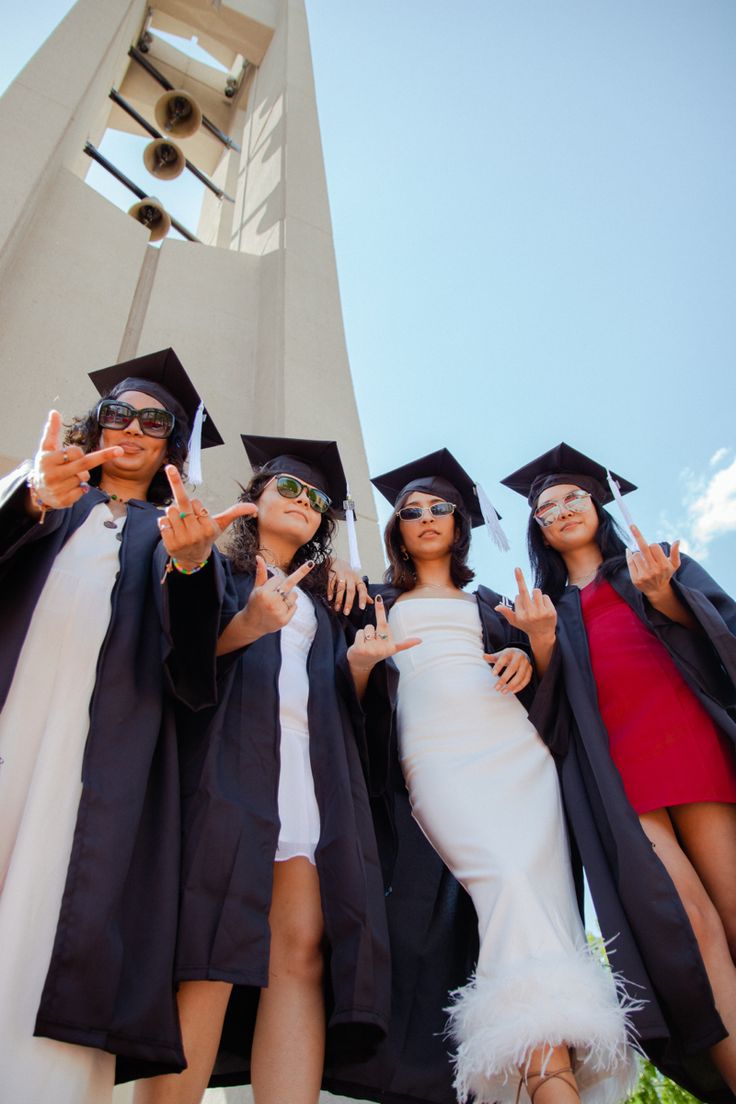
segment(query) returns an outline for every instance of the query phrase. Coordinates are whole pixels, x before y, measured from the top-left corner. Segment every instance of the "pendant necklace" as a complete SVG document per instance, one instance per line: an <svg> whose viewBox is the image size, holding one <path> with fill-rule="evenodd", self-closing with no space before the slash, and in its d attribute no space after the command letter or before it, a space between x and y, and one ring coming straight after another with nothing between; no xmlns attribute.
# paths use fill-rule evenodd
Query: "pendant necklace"
<svg viewBox="0 0 736 1104"><path fill-rule="evenodd" d="M100 485L100 490L107 495L109 499L120 503L121 506L127 507L129 501L114 493L108 492ZM113 517L102 522L105 528L112 529L117 529L117 524Z"/></svg>

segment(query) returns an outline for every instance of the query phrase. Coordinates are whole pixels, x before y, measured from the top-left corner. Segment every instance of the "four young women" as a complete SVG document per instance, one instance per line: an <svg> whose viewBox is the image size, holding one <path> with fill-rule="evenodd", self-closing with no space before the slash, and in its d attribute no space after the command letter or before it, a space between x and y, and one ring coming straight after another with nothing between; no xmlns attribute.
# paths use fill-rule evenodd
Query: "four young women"
<svg viewBox="0 0 736 1104"><path fill-rule="evenodd" d="M136 1102L197 1102L207 1084L253 1082L257 1103L316 1101L326 1061L356 1065L392 1034L391 979L382 868L400 876L403 827L387 784L392 753L400 763L416 823L475 905L480 948L474 977L453 995L449 1016L459 1099L612 1102L623 1099L635 1079L631 1029L660 1066L711 1101L730 1099L736 1083L734 732L735 620L732 603L698 567L656 544L628 554L603 508L607 495L598 466L563 446L506 482L531 496L530 546L538 589L529 596L520 573L515 609L484 587L467 595L470 529L482 520L473 483L445 449L375 480L395 509L386 531L387 583L374 591L375 613L356 632L336 617L328 602L332 534L347 492L334 443L244 437L254 475L237 507L216 518L185 493L181 473L198 398L177 361L179 386L162 387L150 358L139 358L132 380L122 365L111 394L61 442L61 418L52 413L34 466L9 478L3 502L5 702L0 721L1 936L4 964L0 1068L23 1099L100 1100L111 1090L115 1053L119 1078L141 1073ZM581 926L555 763L537 730L557 757L568 816L619 982L588 947ZM232 522L229 550L222 556L212 542ZM440 1099L410 1086L396 1100ZM391 936L395 975L407 947Z"/></svg>

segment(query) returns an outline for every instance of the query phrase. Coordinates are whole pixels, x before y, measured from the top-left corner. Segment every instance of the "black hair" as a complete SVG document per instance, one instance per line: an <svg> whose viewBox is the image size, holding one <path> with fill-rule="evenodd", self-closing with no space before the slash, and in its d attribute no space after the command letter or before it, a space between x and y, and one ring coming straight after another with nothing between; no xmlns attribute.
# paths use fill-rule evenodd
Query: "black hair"
<svg viewBox="0 0 736 1104"><path fill-rule="evenodd" d="M539 588L556 603L563 594L567 582L567 569L562 555L547 544L544 539L544 528L539 525L532 512L529 518L527 536L527 544L534 582L534 586ZM599 524L594 537L603 557L603 562L598 571L598 577L606 578L613 574L625 560L626 545L623 539L620 529L614 518L592 497Z"/></svg>

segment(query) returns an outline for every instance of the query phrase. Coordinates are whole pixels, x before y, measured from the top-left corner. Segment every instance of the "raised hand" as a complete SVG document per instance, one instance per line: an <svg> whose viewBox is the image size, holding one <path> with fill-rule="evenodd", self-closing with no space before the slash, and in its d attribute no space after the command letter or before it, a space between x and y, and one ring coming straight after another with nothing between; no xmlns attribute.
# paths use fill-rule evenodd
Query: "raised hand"
<svg viewBox="0 0 736 1104"><path fill-rule="evenodd" d="M626 550L626 559L632 583L652 601L669 593L671 579L680 566L679 539L672 544L669 556L667 556L660 544L648 544L639 529L633 523L630 527L638 546L638 551Z"/></svg>
<svg viewBox="0 0 736 1104"><path fill-rule="evenodd" d="M314 561L307 561L285 578L278 576L269 577L266 563L259 554L256 558L256 569L254 585L246 605L240 615L243 627L247 628L248 635L251 641L269 633L279 631L290 621L294 614L298 596L292 594L293 590L314 566Z"/></svg>
<svg viewBox="0 0 736 1104"><path fill-rule="evenodd" d="M159 519L159 527L163 544L170 556L187 569L199 566L209 557L214 543L235 518L243 516L256 516L258 507L252 503L238 503L212 517L199 499L189 499L180 474L174 465L167 465L165 470L175 502L167 508L166 514Z"/></svg>
<svg viewBox="0 0 736 1104"><path fill-rule="evenodd" d="M530 595L522 569L517 567L514 572L519 591L515 598L513 608L503 605L495 606L496 611L504 617L511 625L527 634L529 638L554 638L557 620L556 610L550 598L535 587Z"/></svg>
<svg viewBox="0 0 736 1104"><path fill-rule="evenodd" d="M525 687L531 679L533 668L528 656L520 649L513 647L508 647L496 653L484 654L484 659L491 664L491 672L498 677L494 689L502 693L517 693Z"/></svg>
<svg viewBox="0 0 736 1104"><path fill-rule="evenodd" d="M376 624L375 628L369 625L357 632L354 642L348 650L347 657L354 677L360 673L367 675L377 663L391 656L420 644L421 638L412 637L400 642L394 641L388 621L382 597L378 595L375 600L375 612Z"/></svg>
<svg viewBox="0 0 736 1104"><path fill-rule="evenodd" d="M62 434L63 426L61 414L54 409L49 413L35 458L31 480L33 491L29 504L29 512L36 513L44 508L59 509L69 507L87 492L91 469L100 465L110 458L124 454L121 446L112 446L85 454L80 447L71 445L66 447L62 446Z"/></svg>
<svg viewBox="0 0 736 1104"><path fill-rule="evenodd" d="M348 562L340 559L333 559L331 565L328 578L327 597L337 612L342 612L345 616L349 615L357 596L359 609L364 610L367 604L373 604L373 600L369 595L365 582L358 572L353 569Z"/></svg>

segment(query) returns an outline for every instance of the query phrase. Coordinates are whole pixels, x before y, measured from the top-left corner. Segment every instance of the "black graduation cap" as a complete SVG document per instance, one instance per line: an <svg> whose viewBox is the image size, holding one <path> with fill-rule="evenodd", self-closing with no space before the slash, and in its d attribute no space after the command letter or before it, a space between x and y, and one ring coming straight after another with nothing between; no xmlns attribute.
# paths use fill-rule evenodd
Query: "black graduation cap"
<svg viewBox="0 0 736 1104"><path fill-rule="evenodd" d="M181 405L189 421L188 432L193 434L197 420L197 414L202 400L179 359L171 347L89 373L90 378L101 396L106 396L121 383L130 384L122 390L140 390L148 394L147 383L164 389ZM202 414L201 447L205 448L223 444L223 440L212 420L204 408ZM151 388L150 393L161 401L165 400ZM190 454L194 444L190 440Z"/></svg>
<svg viewBox="0 0 736 1104"><path fill-rule="evenodd" d="M524 496L533 508L541 492L551 486L562 484L573 484L589 492L601 506L612 502L614 497L607 480L608 470L602 465L565 443L561 443L501 480L502 484ZM633 484L611 471L611 476L617 482L622 495L638 489Z"/></svg>
<svg viewBox="0 0 736 1104"><path fill-rule="evenodd" d="M410 492L421 492L440 497L463 509L470 518L472 528L485 524L473 480L448 449L443 448L374 478L370 481L392 505L398 506Z"/></svg>
<svg viewBox="0 0 736 1104"><path fill-rule="evenodd" d="M317 487L328 495L331 500L331 509L338 518L345 519L345 503L349 497L346 478L337 443L332 441L263 436L240 434L249 460L253 469L277 474L290 474L307 483Z"/></svg>

